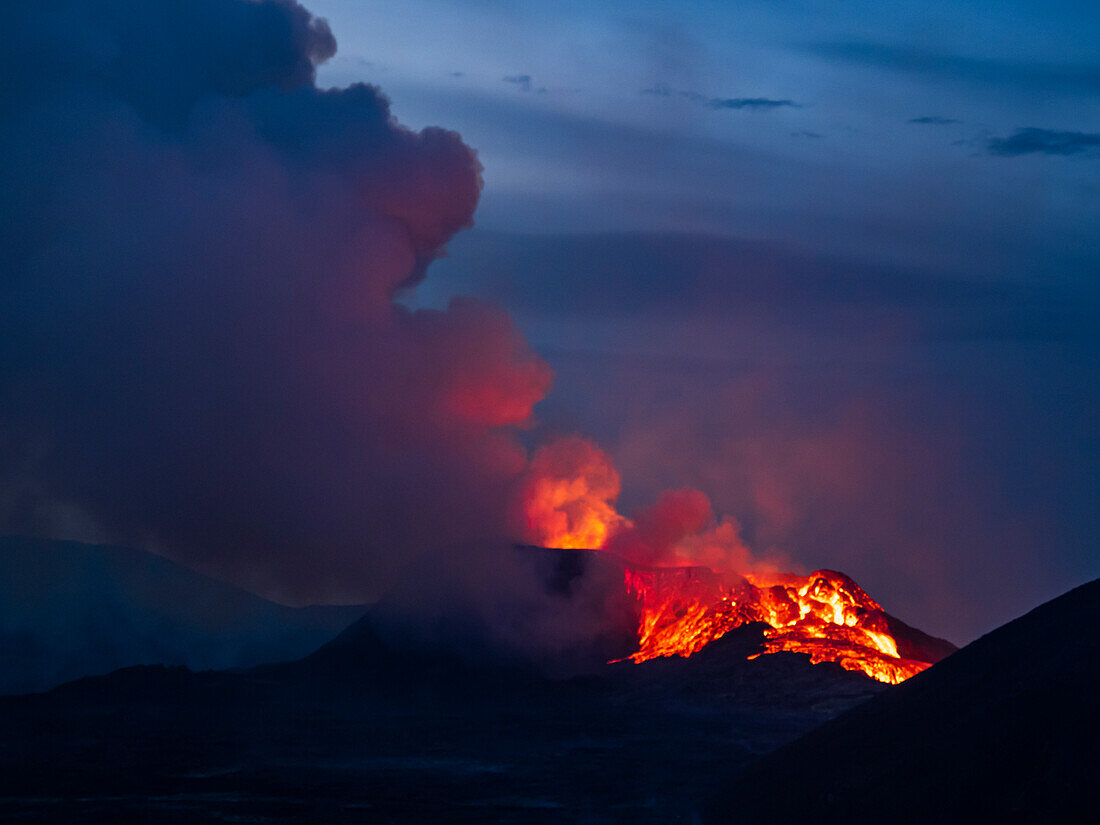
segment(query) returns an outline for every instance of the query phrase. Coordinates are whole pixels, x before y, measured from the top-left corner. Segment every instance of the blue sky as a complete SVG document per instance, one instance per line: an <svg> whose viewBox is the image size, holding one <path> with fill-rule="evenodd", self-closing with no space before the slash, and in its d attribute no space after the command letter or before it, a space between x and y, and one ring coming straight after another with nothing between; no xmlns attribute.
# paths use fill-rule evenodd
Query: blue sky
<svg viewBox="0 0 1100 825"><path fill-rule="evenodd" d="M667 489L697 488L737 521L755 552L778 551L806 572L826 566L850 574L895 616L963 643L1100 572L1100 294L1100 8L1095 3L475 2L317 0L307 4L332 30L291 2L71 0L0 7L13 46L0 59L15 82L0 88L0 353L0 529L145 546L287 602L370 598L424 549L514 533L514 493L532 449L573 433L595 440L623 474L622 512L635 513Z"/></svg>
<svg viewBox="0 0 1100 825"><path fill-rule="evenodd" d="M337 57L321 71L320 83L376 82L392 97L396 116L413 127L439 123L459 131L484 162L486 186L477 220L483 228L529 232L631 229L694 231L763 238L888 260L899 258L980 276L1026 278L1065 255L1063 278L1078 277L1077 257L1096 262L1098 166L1075 155L989 156L989 142L1028 127L1059 132L1100 133L1100 62L1095 51L1100 15L1093 4L1047 3L630 3L400 3L321 0L312 9L330 20L341 47ZM748 98L797 103L765 110L711 108L710 101ZM922 118L955 122L910 122Z"/></svg>
<svg viewBox="0 0 1100 825"><path fill-rule="evenodd" d="M696 486L741 520L754 547L775 546L808 565L844 568L901 616L962 642L1089 576L1096 576L1097 414L1097 275L1100 270L1100 7L1090 3L794 2L545 3L316 0L310 8L329 20L341 48L319 74L319 85L379 84L402 123L455 128L480 155L486 182L472 231L459 234L408 303L441 307L452 295L470 293L502 303L558 373L554 392L539 408L544 430L590 434L611 452L624 475L624 505L639 505L669 486Z"/></svg>

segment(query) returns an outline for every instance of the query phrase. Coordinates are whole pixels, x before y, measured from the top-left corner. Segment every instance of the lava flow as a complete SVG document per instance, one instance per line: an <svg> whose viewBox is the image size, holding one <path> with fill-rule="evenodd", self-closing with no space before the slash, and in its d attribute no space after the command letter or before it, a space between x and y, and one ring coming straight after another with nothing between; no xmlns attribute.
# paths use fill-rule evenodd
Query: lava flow
<svg viewBox="0 0 1100 825"><path fill-rule="evenodd" d="M626 568L625 587L640 600L641 612L638 634L638 650L628 658L637 663L664 656L690 656L732 629L749 622L766 623L764 654L786 651L809 654L812 663L835 662L848 670L860 671L879 681L896 684L929 667L931 663L899 656L897 641L892 634L890 617L848 576L824 569L804 577L789 575L771 576L762 581L753 576L721 576L708 569L695 567Z"/></svg>
<svg viewBox="0 0 1100 825"><path fill-rule="evenodd" d="M822 569L807 576L782 574L756 560L740 538L736 521L728 517L718 522L705 495L695 490L670 491L632 520L619 515L614 506L620 487L620 476L604 452L589 441L573 437L539 448L531 462L523 490L522 511L530 543L562 548L591 548L609 552L623 560L626 590L639 600L638 650L627 658L636 663L675 655L689 657L737 626L758 622L766 625L764 655L784 651L808 654L813 663L831 662L883 682L897 684L925 669L952 649L950 643L932 639L889 616L864 590L844 574ZM905 638L903 651L899 652L899 631Z"/></svg>

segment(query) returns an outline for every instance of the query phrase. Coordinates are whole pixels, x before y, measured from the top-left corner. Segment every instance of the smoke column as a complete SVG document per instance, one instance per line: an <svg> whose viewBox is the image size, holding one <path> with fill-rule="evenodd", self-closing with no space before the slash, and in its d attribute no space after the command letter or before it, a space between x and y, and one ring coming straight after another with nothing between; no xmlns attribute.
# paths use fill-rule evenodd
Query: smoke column
<svg viewBox="0 0 1100 825"><path fill-rule="evenodd" d="M507 500L527 458L515 437L553 377L500 309L474 300L457 300L445 311L410 312L393 300L418 282L454 232L471 225L481 186L479 160L455 133L435 128L411 132L392 118L387 99L372 85L325 90L314 84L315 67L336 52L328 26L291 0L72 0L6 5L0 17L8 36L0 98L0 515L5 532L88 534L147 547L288 601L359 600L375 594L419 549L507 532Z"/></svg>
<svg viewBox="0 0 1100 825"><path fill-rule="evenodd" d="M410 311L394 300L415 286L455 232L471 225L481 186L479 160L455 133L436 128L413 132L397 123L378 88L319 89L314 68L336 52L329 26L290 0L168 0L164 2L70 0L5 7L1 18L12 44L2 59L9 83L0 93L0 256L0 517L4 531L100 538L147 547L285 601L358 601L378 595L422 551L512 536L548 546L609 549L642 564L698 564L742 572L756 566L732 519L716 520L706 495L690 490L668 492L630 521L615 510L620 476L600 448L578 436L559 440L527 454L518 439L553 378L501 309L472 299L455 299L446 311Z"/></svg>

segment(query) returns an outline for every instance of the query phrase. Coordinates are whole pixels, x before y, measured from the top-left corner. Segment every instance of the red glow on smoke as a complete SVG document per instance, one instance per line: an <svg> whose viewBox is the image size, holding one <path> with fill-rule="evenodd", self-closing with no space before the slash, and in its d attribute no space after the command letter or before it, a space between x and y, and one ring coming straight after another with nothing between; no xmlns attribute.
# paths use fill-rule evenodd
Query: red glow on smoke
<svg viewBox="0 0 1100 825"><path fill-rule="evenodd" d="M528 466L521 504L529 542L550 547L600 549L625 559L624 585L639 600L638 650L628 658L637 664L657 657L690 656L739 625L757 622L767 624L764 654L785 651L808 654L813 663L832 662L887 683L899 683L932 664L900 656L887 613L864 590L844 574L822 569L807 576L780 573L775 563L756 559L740 537L738 523L728 516L717 520L707 495L692 489L667 491L632 520L619 514L614 505L620 490L620 477L606 454L591 442L574 436L539 448Z"/></svg>

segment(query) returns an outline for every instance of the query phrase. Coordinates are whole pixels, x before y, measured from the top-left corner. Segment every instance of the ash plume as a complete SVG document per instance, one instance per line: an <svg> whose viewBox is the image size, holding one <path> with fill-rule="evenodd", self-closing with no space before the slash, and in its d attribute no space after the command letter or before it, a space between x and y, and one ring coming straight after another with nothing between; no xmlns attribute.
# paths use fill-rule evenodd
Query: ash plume
<svg viewBox="0 0 1100 825"><path fill-rule="evenodd" d="M689 488L662 491L651 505L642 508L628 519L615 508L621 487L620 476L607 454L592 441L573 435L542 445L533 455L518 489L522 525L516 529L531 542L550 547L604 549L629 562L650 566L699 566L722 572L745 573L773 573L788 562L773 551L756 557L741 537L740 524L731 516L716 517L709 497L701 491Z"/></svg>
<svg viewBox="0 0 1100 825"><path fill-rule="evenodd" d="M515 436L553 377L500 308L460 299L444 311L408 311L393 299L416 284L455 232L470 225L481 187L481 164L457 134L434 127L414 132L398 124L377 87L317 88L314 68L336 52L328 25L291 0L58 0L7 5L0 15L7 36L0 107L0 525L7 532L53 534L77 531L147 547L286 601L359 600L372 596L421 548L506 532L505 499L527 459Z"/></svg>

